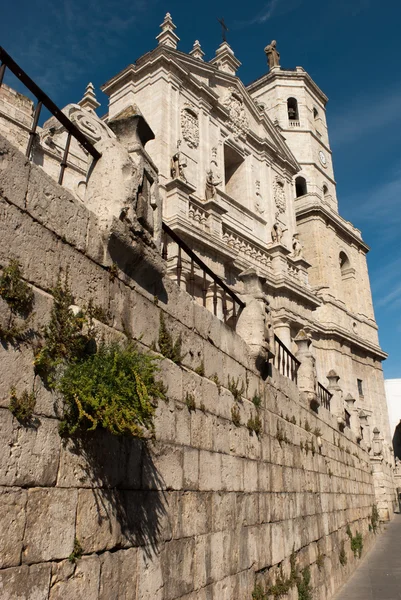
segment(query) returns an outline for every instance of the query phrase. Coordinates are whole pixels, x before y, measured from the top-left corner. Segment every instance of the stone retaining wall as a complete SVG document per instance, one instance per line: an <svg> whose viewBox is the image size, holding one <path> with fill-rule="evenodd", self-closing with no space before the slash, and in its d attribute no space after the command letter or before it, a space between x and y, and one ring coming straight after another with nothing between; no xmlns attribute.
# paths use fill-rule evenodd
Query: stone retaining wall
<svg viewBox="0 0 401 600"><path fill-rule="evenodd" d="M310 566L315 599L328 599L356 566L346 528L363 533L364 549L370 545L374 535L368 531L374 496L373 481L368 454L357 444L351 432L340 433L334 416L321 407L318 415L302 404L296 385L275 372L264 381L255 370L244 341L166 277L151 284L138 268L129 276L121 269L111 278L94 216L0 137L0 265L6 266L10 258L17 258L35 293L35 313L31 325L36 330L48 322L52 299L50 293L60 269L67 267L76 305L85 306L90 298L111 314L111 327L98 324L106 336L122 337L126 331L146 349L157 339L161 310L174 337L182 334L184 357L180 366L161 357L160 379L168 386L169 402L158 402L155 440L147 442L114 437L100 430L88 438L63 441L58 434L58 415L61 400L49 392L34 374L32 346L0 345L0 365L3 383L0 393L0 481L1 507L0 570L0 597L5 600L79 599L204 600L250 600L256 583L273 582L280 573L289 574L292 551L300 568ZM34 388L37 400L33 426L21 426L8 409L11 386L19 392ZM228 378L244 382L243 400L237 403L228 388ZM247 422L258 413L263 425L259 437L248 431ZM76 539L80 542L84 554L75 564L68 561ZM238 407L241 425L233 424L232 407ZM193 394L196 410L188 410L187 393ZM348 561L346 565L339 564L342 541ZM256 393L262 400L258 410L252 401ZM297 599L296 588L287 597ZM218 383L209 379L217 373Z"/></svg>

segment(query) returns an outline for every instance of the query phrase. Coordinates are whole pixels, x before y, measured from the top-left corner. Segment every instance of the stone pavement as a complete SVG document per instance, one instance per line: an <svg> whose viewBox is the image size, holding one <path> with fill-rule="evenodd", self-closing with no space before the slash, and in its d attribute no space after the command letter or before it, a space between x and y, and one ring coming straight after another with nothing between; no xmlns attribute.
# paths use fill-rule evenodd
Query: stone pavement
<svg viewBox="0 0 401 600"><path fill-rule="evenodd" d="M364 559L352 577L332 600L401 600L401 514L396 514L394 520L390 523L385 525L386 529L379 536L376 543Z"/></svg>

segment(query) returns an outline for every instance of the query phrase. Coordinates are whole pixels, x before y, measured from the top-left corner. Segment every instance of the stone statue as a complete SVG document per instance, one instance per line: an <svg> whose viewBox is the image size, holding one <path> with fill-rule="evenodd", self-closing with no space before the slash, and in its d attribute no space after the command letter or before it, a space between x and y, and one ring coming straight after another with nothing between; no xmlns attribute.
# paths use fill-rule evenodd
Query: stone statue
<svg viewBox="0 0 401 600"><path fill-rule="evenodd" d="M171 159L170 172L172 179L178 178L186 182L187 182L187 178L186 178L184 170L187 166L185 162L181 160L181 154L179 148L181 143L181 139L177 143L177 150Z"/></svg>
<svg viewBox="0 0 401 600"><path fill-rule="evenodd" d="M216 188L221 182L221 180L216 179L212 170L208 169L206 177L205 194L206 201L207 200L215 199L216 195Z"/></svg>
<svg viewBox="0 0 401 600"><path fill-rule="evenodd" d="M280 55L276 47L276 40L272 40L270 44L266 46L264 50L266 54L268 63L269 69L280 65Z"/></svg>
<svg viewBox="0 0 401 600"><path fill-rule="evenodd" d="M294 234L293 237L292 243L293 253L293 257L296 258L300 258L302 254L302 245L298 238L298 234Z"/></svg>
<svg viewBox="0 0 401 600"><path fill-rule="evenodd" d="M283 230L278 222L276 221L273 226L271 232L271 236L273 244L274 243L281 243L281 242L283 235Z"/></svg>

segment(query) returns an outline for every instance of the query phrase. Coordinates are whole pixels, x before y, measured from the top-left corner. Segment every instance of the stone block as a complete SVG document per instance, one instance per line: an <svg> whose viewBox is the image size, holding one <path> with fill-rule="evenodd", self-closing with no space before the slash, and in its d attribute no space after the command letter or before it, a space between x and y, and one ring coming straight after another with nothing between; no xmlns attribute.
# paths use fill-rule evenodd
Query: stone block
<svg viewBox="0 0 401 600"><path fill-rule="evenodd" d="M191 446L202 449L208 450L212 450L214 443L213 439L216 432L215 421L214 415L199 410L199 404L196 410L191 412Z"/></svg>
<svg viewBox="0 0 401 600"><path fill-rule="evenodd" d="M75 522L77 502L77 490L50 488L52 489L29 489L26 510L26 526L24 536L24 547L22 555L22 562L29 563L63 559L69 556L73 548L75 533Z"/></svg>
<svg viewBox="0 0 401 600"><path fill-rule="evenodd" d="M211 552L210 545L211 535L203 535L195 537L194 546L194 571L193 575L194 579L193 581L195 590L199 590L212 581L211 574Z"/></svg>
<svg viewBox="0 0 401 600"><path fill-rule="evenodd" d="M176 419L175 412L175 405L174 401L168 401L159 400L154 417L155 435L156 439L162 442L175 442L175 423Z"/></svg>
<svg viewBox="0 0 401 600"><path fill-rule="evenodd" d="M0 530L4 533L0 538L0 569L20 565L25 525L25 512L27 497L27 491L16 488L0 488Z"/></svg>
<svg viewBox="0 0 401 600"><path fill-rule="evenodd" d="M60 438L58 432L58 421L45 418L35 420L31 426L25 427L19 424L8 409L0 409L0 442L3 449L0 455L0 485L35 486L35 485L48 486L54 485L56 480L60 449Z"/></svg>
<svg viewBox="0 0 401 600"><path fill-rule="evenodd" d="M8 407L10 402L10 389L15 386L18 396L25 390L31 391L34 386L34 374L32 366L33 360L33 354L31 348L24 346L17 348L10 345L6 347L0 343L0 360L2 375L2 384L0 392L0 407ZM9 314L9 310L7 306L7 319Z"/></svg>
<svg viewBox="0 0 401 600"><path fill-rule="evenodd" d="M185 448L183 452L183 488L186 490L197 490L199 486L199 450L190 448Z"/></svg>
<svg viewBox="0 0 401 600"><path fill-rule="evenodd" d="M149 477L146 468L143 469L143 475L142 484L145 489L154 489L181 490L183 485L183 448L177 447L156 442L152 444L152 449L150 455L152 461L151 468L156 477Z"/></svg>
<svg viewBox="0 0 401 600"><path fill-rule="evenodd" d="M241 494L236 494L235 519L237 523L247 527L255 525L259 522L259 502L260 494L248 493Z"/></svg>
<svg viewBox="0 0 401 600"><path fill-rule="evenodd" d="M275 565L279 563L284 559L286 555L286 551L284 535L285 534L283 522L271 523L272 562L272 565Z"/></svg>
<svg viewBox="0 0 401 600"><path fill-rule="evenodd" d="M173 282L169 277L165 277L163 282L167 294L168 300L167 304L162 303L162 308L178 321L189 329L193 329L194 319L194 309L195 303L187 292L181 289L174 280Z"/></svg>
<svg viewBox="0 0 401 600"><path fill-rule="evenodd" d="M0 134L0 196L19 207L23 209L25 208L26 195L28 187L28 181L31 168L30 161Z"/></svg>
<svg viewBox="0 0 401 600"><path fill-rule="evenodd" d="M26 197L26 210L33 218L81 251L85 250L87 228L89 216L87 208L63 187L59 185L39 167L32 165L30 172Z"/></svg>
<svg viewBox="0 0 401 600"><path fill-rule="evenodd" d="M98 556L85 556L77 561L71 574L68 569L66 578L62 576L63 563L54 565L53 570L52 585L50 591L49 600L98 600L100 569L100 560Z"/></svg>
<svg viewBox="0 0 401 600"><path fill-rule="evenodd" d="M186 405L177 403L175 408L176 430L176 436L175 440L177 444L188 446L190 445L191 435L191 414Z"/></svg>
<svg viewBox="0 0 401 600"><path fill-rule="evenodd" d="M167 396L169 400L178 401L183 401L183 374L180 366L167 359L162 359L158 364L159 370L156 376L156 379L162 382L167 388Z"/></svg>
<svg viewBox="0 0 401 600"><path fill-rule="evenodd" d="M123 517L122 494L121 490L111 490L95 488L96 489L82 489L78 491L78 501L76 517L76 536L82 546L84 553L87 554L109 550L119 545L121 538L121 524L120 522Z"/></svg>
<svg viewBox="0 0 401 600"><path fill-rule="evenodd" d="M194 550L195 544L194 539L181 539L179 540L173 540L166 544L162 557L161 565L164 583L164 596L165 600L172 600L180 597L192 591L194 587L193 576L193 570Z"/></svg>
<svg viewBox="0 0 401 600"><path fill-rule="evenodd" d="M110 600L114 599L119 600L136 600L137 596L137 558L138 552L137 548L131 548L126 550L122 550L113 553L107 552L103 553L100 557L100 583L98 600Z"/></svg>
<svg viewBox="0 0 401 600"><path fill-rule="evenodd" d="M220 488L224 491L226 490L230 492L237 491L242 491L244 488L244 477L245 461L235 456L221 454L221 481L222 487Z"/></svg>
<svg viewBox="0 0 401 600"><path fill-rule="evenodd" d="M29 566L25 565L8 569L0 570L0 596L2 600L48 600L49 596L49 591L51 571L51 564L38 564Z"/></svg>
<svg viewBox="0 0 401 600"><path fill-rule="evenodd" d="M199 489L202 491L217 491L221 490L221 454L201 450L199 454Z"/></svg>
<svg viewBox="0 0 401 600"><path fill-rule="evenodd" d="M235 522L239 521L236 512L236 502L237 494L235 493L218 492L212 494L212 515L211 530L214 532L218 531L229 530L233 525L233 515L235 515ZM237 497L242 498L242 493Z"/></svg>
<svg viewBox="0 0 401 600"><path fill-rule="evenodd" d="M178 497L177 512L179 516L176 529L173 534L175 538L191 537L208 533L210 529L210 525L212 517L212 503L210 494L202 494L190 492L186 492Z"/></svg>
<svg viewBox="0 0 401 600"><path fill-rule="evenodd" d="M138 591L136 600L165 600L164 587L164 571L162 571L161 561L161 557L159 554L155 554L151 546L146 546L138 548L137 577L137 589Z"/></svg>

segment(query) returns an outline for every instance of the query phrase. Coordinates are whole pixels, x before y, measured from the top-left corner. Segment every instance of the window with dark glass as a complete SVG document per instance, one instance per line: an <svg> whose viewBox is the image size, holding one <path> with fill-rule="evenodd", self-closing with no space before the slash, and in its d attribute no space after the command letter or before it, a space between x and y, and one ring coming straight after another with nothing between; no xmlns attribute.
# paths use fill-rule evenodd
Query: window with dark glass
<svg viewBox="0 0 401 600"><path fill-rule="evenodd" d="M363 396L363 384L362 380L358 379L357 378L357 383L359 396Z"/></svg>

